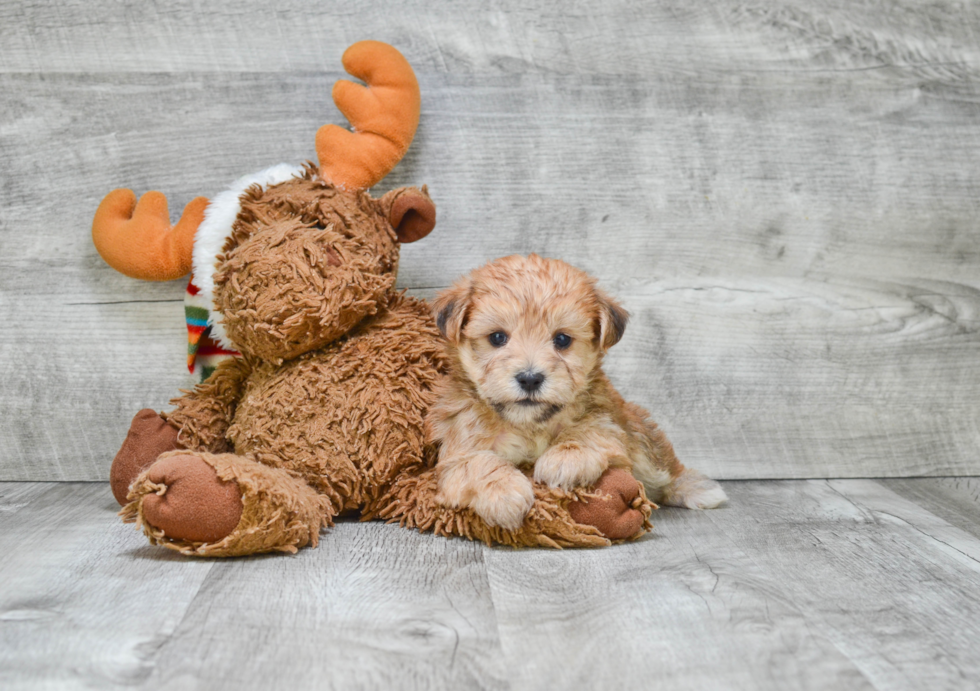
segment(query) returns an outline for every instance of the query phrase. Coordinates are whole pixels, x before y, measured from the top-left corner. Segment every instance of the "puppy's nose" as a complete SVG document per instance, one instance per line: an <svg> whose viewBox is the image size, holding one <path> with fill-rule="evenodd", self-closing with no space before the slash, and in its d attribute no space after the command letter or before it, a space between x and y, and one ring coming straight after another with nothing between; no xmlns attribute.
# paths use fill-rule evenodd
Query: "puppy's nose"
<svg viewBox="0 0 980 691"><path fill-rule="evenodd" d="M523 390L528 393L532 393L538 390L545 379L544 374L540 372L534 372L529 370L525 370L515 375L515 378Z"/></svg>

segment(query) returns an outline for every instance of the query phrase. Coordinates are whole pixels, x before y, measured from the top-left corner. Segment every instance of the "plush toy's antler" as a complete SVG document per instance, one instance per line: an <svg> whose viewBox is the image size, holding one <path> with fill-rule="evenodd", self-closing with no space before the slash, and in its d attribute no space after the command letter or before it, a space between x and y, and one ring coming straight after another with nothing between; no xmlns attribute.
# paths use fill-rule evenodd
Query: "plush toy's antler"
<svg viewBox="0 0 980 691"><path fill-rule="evenodd" d="M161 281L170 280L186 275L191 269L194 234L203 219L208 200L201 196L188 203L179 222L171 229L167 200L160 192L147 192L137 203L135 194L127 189L118 189L109 193L100 204L93 221L92 232L93 241L99 253L108 264L118 271L132 278Z"/></svg>
<svg viewBox="0 0 980 691"><path fill-rule="evenodd" d="M317 130L316 147L322 177L336 185L348 189L368 189L382 179L405 154L414 136L419 121L420 99L418 83L411 67L399 51L387 44L375 41L363 41L350 46L343 55L342 62L348 73L367 82L367 88L346 80L337 81L331 93L337 106L353 126L354 133L334 125L326 125Z"/></svg>
<svg viewBox="0 0 980 691"><path fill-rule="evenodd" d="M367 82L368 88L342 79L334 85L333 97L338 107L354 127L354 133L334 125L323 126L316 134L316 147L323 178L344 189L366 189L380 181L403 157L413 138L418 124L420 109L419 87L412 68L397 50L386 44L374 41L362 41L349 47L342 58L348 73ZM97 250L109 265L127 276L145 280L170 280L187 274L191 271L194 234L203 219L208 199L196 198L187 205L179 222L171 229L166 198L160 192L148 192L138 201L131 190L118 189L107 195L99 206L93 221L92 234Z"/></svg>

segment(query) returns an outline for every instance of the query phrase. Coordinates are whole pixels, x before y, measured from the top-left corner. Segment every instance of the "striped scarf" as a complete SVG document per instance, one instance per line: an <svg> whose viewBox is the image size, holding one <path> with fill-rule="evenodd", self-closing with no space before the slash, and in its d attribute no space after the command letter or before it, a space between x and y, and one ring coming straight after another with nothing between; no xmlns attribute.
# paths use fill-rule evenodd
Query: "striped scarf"
<svg viewBox="0 0 980 691"><path fill-rule="evenodd" d="M188 335L188 370L197 376L200 382L208 378L221 361L241 355L237 352L223 348L210 336L211 326L208 322L210 314L210 305L199 293L199 289L194 283L194 278L192 274L184 296L185 313Z"/></svg>

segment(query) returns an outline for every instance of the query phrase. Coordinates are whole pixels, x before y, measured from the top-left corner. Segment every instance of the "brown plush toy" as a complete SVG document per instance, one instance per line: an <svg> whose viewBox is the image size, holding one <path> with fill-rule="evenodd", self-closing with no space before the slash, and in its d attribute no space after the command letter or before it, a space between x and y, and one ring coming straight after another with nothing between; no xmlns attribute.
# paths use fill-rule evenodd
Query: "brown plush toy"
<svg viewBox="0 0 980 691"><path fill-rule="evenodd" d="M112 466L111 483L125 520L138 522L151 542L194 555L231 556L315 546L321 529L350 509L427 531L510 545L597 546L643 534L651 508L635 480L625 471L610 472L592 491L569 492L536 486L536 503L519 531L486 526L474 513L437 505L433 450L423 442L423 417L447 364L439 334L427 305L394 290L400 243L421 239L434 228L436 213L425 187L396 189L375 200L365 192L399 161L412 141L419 117L419 90L413 71L399 52L385 44L367 41L352 45L343 56L344 68L369 86L339 81L332 92L338 106L356 128L354 133L328 124L316 134L319 168L279 166L243 179L213 200L194 199L172 229L164 196L150 191L138 203L130 190L115 190L102 201L93 224L93 240L107 263L128 276L165 281L193 271L194 294L209 307L209 337L239 357L225 359L204 382L175 401L172 413L139 412Z"/></svg>

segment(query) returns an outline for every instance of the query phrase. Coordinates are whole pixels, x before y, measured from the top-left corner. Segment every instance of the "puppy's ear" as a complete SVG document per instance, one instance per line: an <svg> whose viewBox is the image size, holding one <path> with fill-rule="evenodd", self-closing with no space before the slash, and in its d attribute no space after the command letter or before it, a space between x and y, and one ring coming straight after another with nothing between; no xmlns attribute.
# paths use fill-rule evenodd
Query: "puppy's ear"
<svg viewBox="0 0 980 691"><path fill-rule="evenodd" d="M395 231L400 243L409 243L423 238L432 231L436 223L436 208L427 191L427 187L423 186L421 190L409 187L396 189L385 194L378 202L383 213Z"/></svg>
<svg viewBox="0 0 980 691"><path fill-rule="evenodd" d="M596 290L596 295L599 307L599 342L603 351L607 350L620 341L624 334L629 317L628 313L620 304L600 290Z"/></svg>
<svg viewBox="0 0 980 691"><path fill-rule="evenodd" d="M471 286L469 280L464 280L459 281L449 288L439 293L433 303L432 308L435 317L437 326L450 343L457 345L461 340L463 328L469 311L471 295Z"/></svg>

